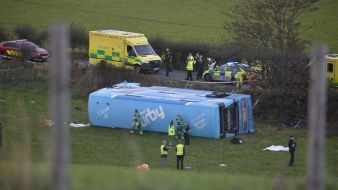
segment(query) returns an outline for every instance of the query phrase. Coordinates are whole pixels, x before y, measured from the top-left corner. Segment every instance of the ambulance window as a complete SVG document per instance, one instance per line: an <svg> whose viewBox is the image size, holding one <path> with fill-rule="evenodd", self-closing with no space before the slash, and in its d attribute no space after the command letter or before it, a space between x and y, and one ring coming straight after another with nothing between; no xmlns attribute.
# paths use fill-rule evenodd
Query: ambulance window
<svg viewBox="0 0 338 190"><path fill-rule="evenodd" d="M328 63L327 66L327 72L333 72L333 64L332 63Z"/></svg>
<svg viewBox="0 0 338 190"><path fill-rule="evenodd" d="M132 47L133 46L129 46L128 44L127 49L128 56L132 56L136 57L136 55Z"/></svg>

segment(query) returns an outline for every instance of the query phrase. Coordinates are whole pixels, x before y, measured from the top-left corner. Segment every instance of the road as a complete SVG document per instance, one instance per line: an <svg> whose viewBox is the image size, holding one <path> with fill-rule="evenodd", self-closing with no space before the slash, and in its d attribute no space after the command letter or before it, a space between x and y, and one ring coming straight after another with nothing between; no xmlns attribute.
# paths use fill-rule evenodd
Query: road
<svg viewBox="0 0 338 190"><path fill-rule="evenodd" d="M174 71L169 73L169 77L168 77L169 79L184 80L186 79L187 75L186 71L176 70L172 70ZM166 77L166 74L165 69L161 69L157 75L158 75L162 77Z"/></svg>

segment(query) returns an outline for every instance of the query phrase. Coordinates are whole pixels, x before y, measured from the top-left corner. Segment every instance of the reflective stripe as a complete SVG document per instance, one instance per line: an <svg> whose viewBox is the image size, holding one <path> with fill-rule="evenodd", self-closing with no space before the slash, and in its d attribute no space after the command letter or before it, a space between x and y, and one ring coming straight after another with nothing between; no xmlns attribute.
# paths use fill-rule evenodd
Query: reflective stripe
<svg viewBox="0 0 338 190"><path fill-rule="evenodd" d="M89 57L92 58L98 58L108 60L121 61L120 52L108 52L104 50L91 50L89 54Z"/></svg>

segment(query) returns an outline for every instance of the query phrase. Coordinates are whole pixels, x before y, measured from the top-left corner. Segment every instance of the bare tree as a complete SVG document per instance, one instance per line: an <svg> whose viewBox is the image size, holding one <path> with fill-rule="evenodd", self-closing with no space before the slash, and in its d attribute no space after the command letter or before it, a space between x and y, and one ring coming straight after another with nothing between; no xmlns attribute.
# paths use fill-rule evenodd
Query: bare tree
<svg viewBox="0 0 338 190"><path fill-rule="evenodd" d="M9 39L9 35L5 28L4 27L0 25L0 42L3 41L8 40Z"/></svg>
<svg viewBox="0 0 338 190"><path fill-rule="evenodd" d="M298 18L305 13L316 10L315 4L320 0L242 0L234 10L234 11L226 15L231 16L232 20L231 22L227 23L225 28L231 33L235 41L243 43L262 51L260 59L263 60L263 69L264 77L271 81L271 85L278 85L283 88L285 88L288 82L294 79L293 75L297 72L299 73L299 63L303 62L304 54L302 53L307 44L305 40L301 39L299 33L299 28L301 24ZM304 65L300 66L304 69Z"/></svg>
<svg viewBox="0 0 338 190"><path fill-rule="evenodd" d="M88 37L88 32L83 25L79 24L77 24L73 22L70 27L70 43L73 53L76 48L81 48L88 49L88 42L89 44Z"/></svg>
<svg viewBox="0 0 338 190"><path fill-rule="evenodd" d="M17 26L14 30L14 31L16 35L19 39L27 39L31 41L32 41L40 46L43 45L47 38L47 34L46 31L39 31L35 28L31 26L27 25L22 25L24 26Z"/></svg>

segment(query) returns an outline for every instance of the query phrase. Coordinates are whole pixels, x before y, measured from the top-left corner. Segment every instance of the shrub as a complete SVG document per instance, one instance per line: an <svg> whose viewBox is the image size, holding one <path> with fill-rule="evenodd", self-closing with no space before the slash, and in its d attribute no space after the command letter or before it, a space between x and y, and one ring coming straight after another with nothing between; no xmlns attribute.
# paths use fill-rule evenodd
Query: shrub
<svg viewBox="0 0 338 190"><path fill-rule="evenodd" d="M4 41L9 40L10 35L9 35L4 27L0 25L0 42Z"/></svg>
<svg viewBox="0 0 338 190"><path fill-rule="evenodd" d="M89 39L88 32L83 25L79 24L77 24L73 22L70 27L70 42L72 50L73 53L74 51L74 50L78 48L79 49L83 49L87 50L88 49Z"/></svg>
<svg viewBox="0 0 338 190"><path fill-rule="evenodd" d="M31 26L26 25L22 26L18 26L14 29L15 35L16 33L17 38L22 39L27 39L35 43L40 46L44 45L46 41L47 37L47 32L45 31L40 32L33 27Z"/></svg>

